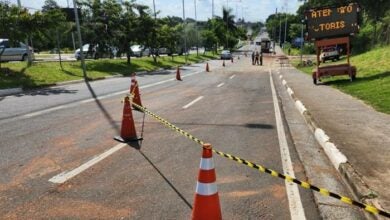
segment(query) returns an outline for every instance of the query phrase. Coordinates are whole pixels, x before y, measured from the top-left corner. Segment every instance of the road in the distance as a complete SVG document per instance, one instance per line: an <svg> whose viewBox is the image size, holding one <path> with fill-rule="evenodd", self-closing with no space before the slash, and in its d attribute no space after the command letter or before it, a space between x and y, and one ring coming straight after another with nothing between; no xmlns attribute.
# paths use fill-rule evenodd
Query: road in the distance
<svg viewBox="0 0 390 220"><path fill-rule="evenodd" d="M190 217L201 152L200 146L167 128L149 116L145 117L144 138L139 150L135 145L125 147L63 184L55 184L47 181L63 171L75 169L92 158L117 145L111 138L119 132L122 109L120 94L89 102L81 102L91 97L86 89L75 89L80 96L71 93L51 94L44 96L26 96L7 98L0 102L9 106L6 111L11 112L13 117L2 116L0 132L1 146L0 175L0 217L6 219L62 219L66 218L93 219L186 219ZM249 58L241 57L240 62L228 63L226 68L212 69L212 73L200 72L195 68L189 66L184 74L192 74L181 81L167 81L174 73L139 77L140 86L164 82L141 90L143 103L146 107L199 138L210 143L218 150L238 156L282 172L283 168L278 137L273 98L268 67L249 66ZM284 181L215 155L218 188L224 219L291 219L291 211ZM94 83L96 94L107 95L128 89L128 79L113 79ZM310 192L301 190L300 198L307 219L320 218ZM305 178L294 151L290 148L296 176ZM142 124L142 114L135 111L136 125L140 134ZM28 101L32 108L22 110L18 107ZM65 101L40 107L60 97ZM64 105L68 106L41 113L45 109ZM213 61L214 66L221 65L221 61ZM80 84L65 88L84 86ZM102 88L117 88L109 91ZM26 116L35 112L40 114ZM109 82L110 86L106 87L105 82ZM204 68L204 64L197 69Z"/></svg>

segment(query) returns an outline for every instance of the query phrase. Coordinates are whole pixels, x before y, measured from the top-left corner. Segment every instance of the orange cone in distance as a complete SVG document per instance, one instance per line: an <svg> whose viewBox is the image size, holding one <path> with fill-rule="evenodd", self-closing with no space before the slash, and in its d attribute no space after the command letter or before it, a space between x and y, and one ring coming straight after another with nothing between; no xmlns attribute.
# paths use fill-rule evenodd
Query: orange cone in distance
<svg viewBox="0 0 390 220"><path fill-rule="evenodd" d="M206 64L206 72L210 72L209 67L208 61Z"/></svg>
<svg viewBox="0 0 390 220"><path fill-rule="evenodd" d="M216 177L213 158L212 157L212 149L210 144L203 144L203 150L197 184L192 213L192 220L217 220L222 219L222 217L219 199L216 183Z"/></svg>
<svg viewBox="0 0 390 220"><path fill-rule="evenodd" d="M131 81L130 94L133 96L132 103L134 103L140 106L142 106L140 95L138 82L137 81L134 76ZM136 107L135 109L137 109Z"/></svg>
<svg viewBox="0 0 390 220"><path fill-rule="evenodd" d="M134 120L133 118L131 106L129 97L125 97L124 102L123 115L121 128L121 132L120 136L118 136L114 137L114 139L120 142L125 143L132 141L136 141L141 140L141 138L137 138L137 134L136 132Z"/></svg>
<svg viewBox="0 0 390 220"><path fill-rule="evenodd" d="M178 65L176 73L176 79L180 81L182 81L180 74L180 69Z"/></svg>

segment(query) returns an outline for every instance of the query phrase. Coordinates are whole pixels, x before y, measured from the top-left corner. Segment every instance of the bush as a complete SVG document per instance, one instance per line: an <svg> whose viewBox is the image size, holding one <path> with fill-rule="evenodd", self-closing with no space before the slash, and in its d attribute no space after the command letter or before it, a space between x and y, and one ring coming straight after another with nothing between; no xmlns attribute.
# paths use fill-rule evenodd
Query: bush
<svg viewBox="0 0 390 220"><path fill-rule="evenodd" d="M306 41L303 47L303 54L315 54L316 51L315 50L314 44L312 43L308 43Z"/></svg>
<svg viewBox="0 0 390 220"><path fill-rule="evenodd" d="M352 38L351 46L352 48L352 52L358 54L369 50L372 46L372 42L374 34L374 27L372 23L370 22L365 22L360 31L354 38Z"/></svg>

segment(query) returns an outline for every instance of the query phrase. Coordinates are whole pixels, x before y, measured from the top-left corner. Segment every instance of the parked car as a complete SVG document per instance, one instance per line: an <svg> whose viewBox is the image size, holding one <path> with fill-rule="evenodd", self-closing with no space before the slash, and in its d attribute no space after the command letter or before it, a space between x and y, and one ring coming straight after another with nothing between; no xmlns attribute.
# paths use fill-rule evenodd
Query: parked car
<svg viewBox="0 0 390 220"><path fill-rule="evenodd" d="M226 60L230 60L232 57L232 56L229 50L223 50L221 53L220 58L223 60L228 59Z"/></svg>
<svg viewBox="0 0 390 220"><path fill-rule="evenodd" d="M102 47L102 46L91 44L86 44L82 46L83 50L84 58L90 58L95 59L104 58L108 58L113 59L116 54L117 50L115 47L107 46ZM80 48L76 50L74 55L77 60L80 60L81 58Z"/></svg>
<svg viewBox="0 0 390 220"><path fill-rule="evenodd" d="M150 56L150 49L140 45L134 45L130 47L131 51L131 55L134 56L139 57L146 56Z"/></svg>
<svg viewBox="0 0 390 220"><path fill-rule="evenodd" d="M331 61L339 60L340 58L340 56L338 48L335 46L331 46L333 47L327 47L322 49L322 51L320 55L320 58L321 62L325 63L327 59L328 60L333 60Z"/></svg>
<svg viewBox="0 0 390 220"><path fill-rule="evenodd" d="M164 54L170 54L170 53L169 49L165 48L159 48L158 50L158 54L161 54L159 55Z"/></svg>
<svg viewBox="0 0 390 220"><path fill-rule="evenodd" d="M12 42L8 40L10 39L0 39L0 49L1 61L26 61L28 58L28 53L26 47L26 45L20 42ZM32 47L29 47L31 54L33 60L34 58L34 53Z"/></svg>

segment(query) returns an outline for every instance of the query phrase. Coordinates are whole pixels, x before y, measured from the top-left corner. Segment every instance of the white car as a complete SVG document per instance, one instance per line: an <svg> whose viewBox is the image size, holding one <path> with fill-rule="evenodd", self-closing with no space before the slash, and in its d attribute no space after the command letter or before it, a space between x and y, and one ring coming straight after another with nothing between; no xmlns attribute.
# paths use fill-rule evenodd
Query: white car
<svg viewBox="0 0 390 220"><path fill-rule="evenodd" d="M99 45L94 45L86 44L82 46L83 50L84 58L98 59L101 58L108 58L113 59L117 52L117 49L114 47L106 46L104 51L99 51ZM77 60L80 60L81 58L80 48L76 50L74 55Z"/></svg>
<svg viewBox="0 0 390 220"><path fill-rule="evenodd" d="M221 53L220 58L223 60L227 59L225 60L229 60L233 57L232 56L229 50L223 50Z"/></svg>
<svg viewBox="0 0 390 220"><path fill-rule="evenodd" d="M144 56L148 56L150 55L150 51L149 48L144 48L144 46L138 45L134 45L130 47L132 56L140 57Z"/></svg>
<svg viewBox="0 0 390 220"><path fill-rule="evenodd" d="M25 61L28 59L28 55L26 47L26 45L20 42L17 42L13 44L7 39L0 39L0 56L1 62L6 61ZM29 47L31 53L32 59L34 59L34 55L33 51L31 47Z"/></svg>
<svg viewBox="0 0 390 220"><path fill-rule="evenodd" d="M323 64L324 62L325 64L326 60L331 60L333 61L338 60L340 59L340 55L338 50L337 47L327 47L322 49L322 53L320 55L320 59Z"/></svg>

